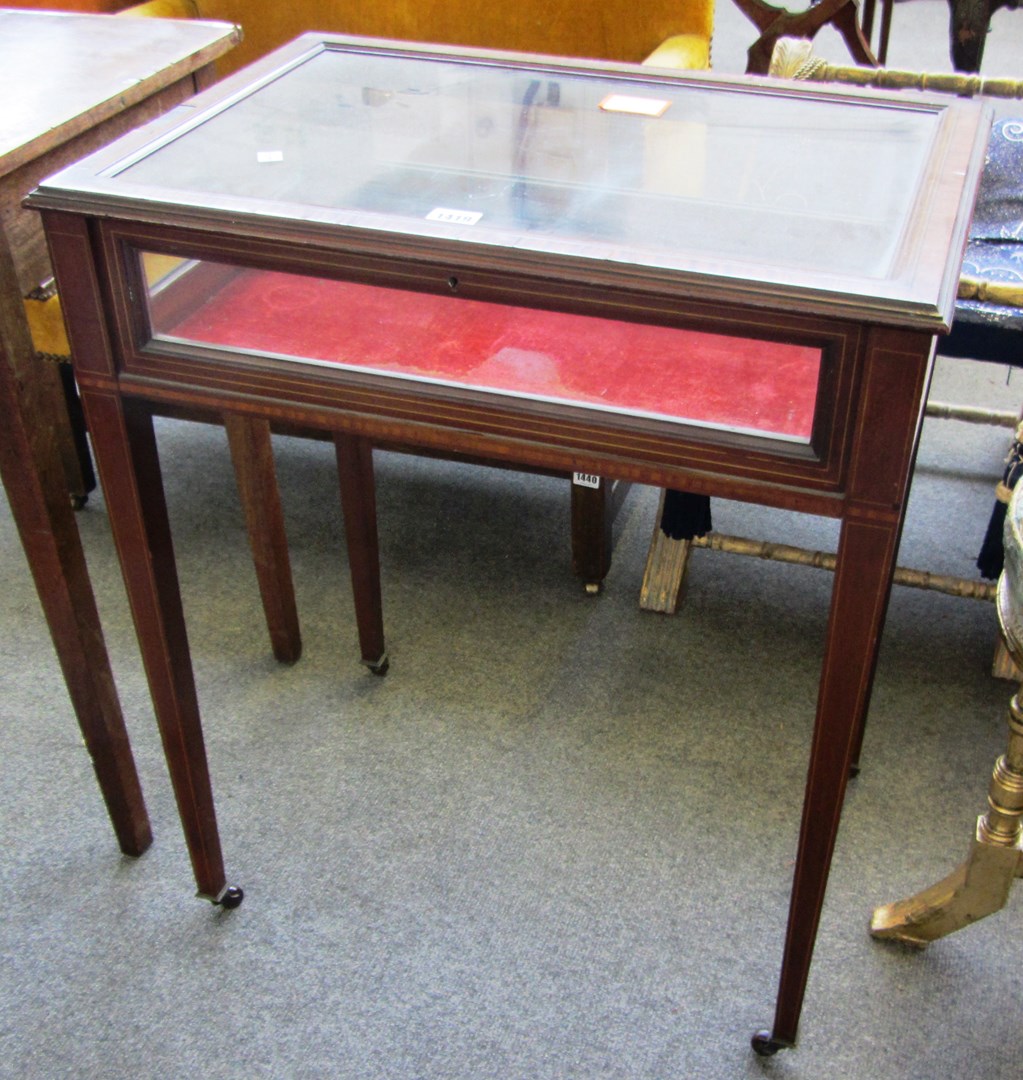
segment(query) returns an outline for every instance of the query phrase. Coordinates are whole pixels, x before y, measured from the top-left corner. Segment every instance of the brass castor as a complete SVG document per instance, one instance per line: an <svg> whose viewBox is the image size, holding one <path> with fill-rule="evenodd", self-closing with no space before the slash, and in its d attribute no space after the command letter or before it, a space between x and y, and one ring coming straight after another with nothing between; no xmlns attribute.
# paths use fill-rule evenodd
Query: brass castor
<svg viewBox="0 0 1023 1080"><path fill-rule="evenodd" d="M241 904L244 897L243 891L240 887L234 886L228 886L218 900L214 901L215 905L223 908L229 910L236 908Z"/></svg>
<svg viewBox="0 0 1023 1080"><path fill-rule="evenodd" d="M779 1050L791 1048L792 1044L785 1040L775 1039L769 1030L760 1030L754 1034L751 1040L752 1049L761 1057L769 1057L775 1055Z"/></svg>

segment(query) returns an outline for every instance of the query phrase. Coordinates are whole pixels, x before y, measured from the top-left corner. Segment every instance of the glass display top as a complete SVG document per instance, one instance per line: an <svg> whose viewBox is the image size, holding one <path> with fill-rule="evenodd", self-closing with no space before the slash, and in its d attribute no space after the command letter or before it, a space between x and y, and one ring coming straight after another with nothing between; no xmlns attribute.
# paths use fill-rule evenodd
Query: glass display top
<svg viewBox="0 0 1023 1080"><path fill-rule="evenodd" d="M652 269L865 297L925 300L933 311L948 241L961 217L958 195L939 208L937 252L933 235L935 206L927 191L942 146L943 116L953 104L875 94L849 95L750 83L678 78L656 69L595 67L473 54L452 56L436 50L318 38L257 71L247 84L233 83L195 116L106 160L90 174L74 168L42 186L43 195L77 187L101 198L177 205L194 211L328 224ZM922 260L916 246L925 231L931 237L927 289L914 287Z"/></svg>

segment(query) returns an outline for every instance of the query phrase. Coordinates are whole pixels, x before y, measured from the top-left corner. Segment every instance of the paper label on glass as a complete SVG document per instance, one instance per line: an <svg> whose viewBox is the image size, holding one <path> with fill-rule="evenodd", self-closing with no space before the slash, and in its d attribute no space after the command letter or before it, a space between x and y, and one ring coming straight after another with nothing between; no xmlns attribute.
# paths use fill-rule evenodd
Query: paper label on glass
<svg viewBox="0 0 1023 1080"><path fill-rule="evenodd" d="M617 94L610 94L600 101L599 106L603 111L625 113L657 118L664 114L670 105L670 101L662 99L645 98L636 96Z"/></svg>

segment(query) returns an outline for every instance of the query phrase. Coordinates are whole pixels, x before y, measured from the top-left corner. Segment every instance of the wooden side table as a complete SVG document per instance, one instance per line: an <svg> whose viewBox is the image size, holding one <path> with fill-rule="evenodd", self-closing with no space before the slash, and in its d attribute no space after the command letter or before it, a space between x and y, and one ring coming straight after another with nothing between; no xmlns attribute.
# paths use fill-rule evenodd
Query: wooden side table
<svg viewBox="0 0 1023 1080"><path fill-rule="evenodd" d="M122 851L140 855L151 843L151 831L113 679L67 487L61 451L69 436L56 367L36 357L22 298L51 275L39 216L21 206L22 199L47 175L191 96L209 78L212 62L236 43L239 32L229 24L116 19L100 15L73 15L0 9L0 95L5 103L0 146L0 473L43 607L72 702Z"/></svg>

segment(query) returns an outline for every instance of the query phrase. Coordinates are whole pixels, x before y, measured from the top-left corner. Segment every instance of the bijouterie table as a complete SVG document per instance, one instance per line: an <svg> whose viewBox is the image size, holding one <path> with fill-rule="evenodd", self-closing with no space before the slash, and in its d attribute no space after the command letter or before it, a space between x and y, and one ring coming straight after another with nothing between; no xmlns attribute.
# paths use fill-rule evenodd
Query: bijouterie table
<svg viewBox="0 0 1023 1080"><path fill-rule="evenodd" d="M230 907L242 897L225 875L151 419L176 408L332 432L336 444L362 659L378 673L386 669L371 451L374 442L637 481L841 519L841 534L774 1026L753 1039L764 1055L794 1043L847 780L865 721L936 337L948 329L990 118L980 104L714 77L684 78L639 68L307 35L201 97L185 111L43 182L29 203L42 211L67 314L78 378L200 895Z"/></svg>

